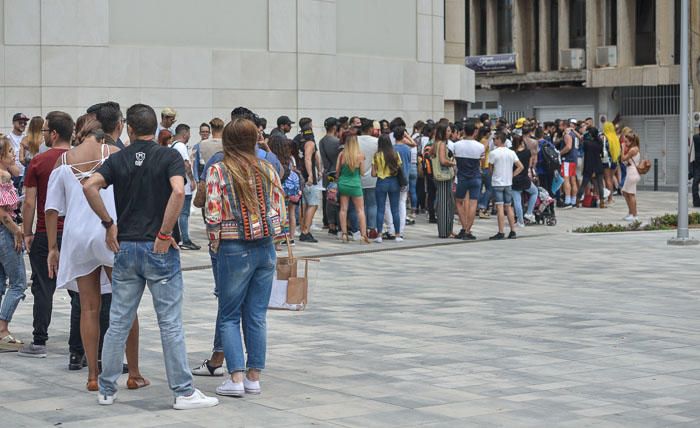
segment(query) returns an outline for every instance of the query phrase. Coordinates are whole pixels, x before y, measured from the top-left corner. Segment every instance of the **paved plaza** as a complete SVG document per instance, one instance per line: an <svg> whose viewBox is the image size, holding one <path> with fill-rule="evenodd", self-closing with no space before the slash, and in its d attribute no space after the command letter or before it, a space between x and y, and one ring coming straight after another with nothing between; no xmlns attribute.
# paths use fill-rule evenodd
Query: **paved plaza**
<svg viewBox="0 0 700 428"><path fill-rule="evenodd" d="M617 222L627 213L621 196L614 208L558 211L559 225L526 227L515 241L488 242L487 237L496 231L496 219L477 220L477 242L438 241L435 227L421 218L418 225L408 227L406 242L364 246L333 241L322 231L314 232L322 241L316 245L296 244L298 254L326 256L313 269L309 308L304 312L269 311L268 360L261 397L237 399L221 397L221 405L210 410L171 411L172 397L165 381L159 334L148 293L140 308L142 372L153 385L138 391L121 390L115 406L98 407L94 393L85 392L86 370L69 373L67 344L70 304L65 292L56 293L47 360L22 359L14 353L0 354L0 426L121 427L163 426L202 427L445 427L596 426L607 427L700 426L700 297L698 271L699 247L667 247L666 240L676 232L657 232L583 235L570 233L571 228L600 221ZM210 354L216 308L206 251L182 253L186 288L184 314L189 360L194 367ZM675 210L675 194L640 192L639 212L642 218ZM12 320L13 333L24 340L31 338L31 293ZM195 378L196 387L211 395L222 378ZM195 240L204 245L203 229L192 219Z"/></svg>

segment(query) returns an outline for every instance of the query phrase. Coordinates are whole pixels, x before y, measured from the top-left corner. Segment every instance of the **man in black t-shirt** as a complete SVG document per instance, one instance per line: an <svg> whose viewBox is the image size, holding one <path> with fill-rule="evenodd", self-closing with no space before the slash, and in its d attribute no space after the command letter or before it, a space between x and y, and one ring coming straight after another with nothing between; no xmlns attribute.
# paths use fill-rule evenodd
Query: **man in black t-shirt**
<svg viewBox="0 0 700 428"><path fill-rule="evenodd" d="M151 293L160 328L166 373L170 387L175 396L174 409L192 409L216 406L219 400L204 395L192 386L192 376L188 367L182 320L183 285L178 248L171 234L182 208L185 195L184 187L185 169L182 157L173 149L159 146L154 140L157 124L155 112L149 105L137 104L127 109L127 130L131 143L129 147L111 155L84 185L84 192L93 211L99 216L106 231L107 246L116 253L113 270L112 299L109 328L105 336L102 354L103 370L99 378L98 402L102 405L113 404L116 394L117 380L121 374L126 340L146 285ZM118 227L105 208L99 190L113 185Z"/></svg>

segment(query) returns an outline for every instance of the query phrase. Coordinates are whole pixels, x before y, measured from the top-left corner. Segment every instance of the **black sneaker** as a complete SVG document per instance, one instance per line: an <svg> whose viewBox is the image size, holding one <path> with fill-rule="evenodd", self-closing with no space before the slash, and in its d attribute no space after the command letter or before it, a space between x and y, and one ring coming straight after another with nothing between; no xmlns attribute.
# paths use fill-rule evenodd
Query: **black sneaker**
<svg viewBox="0 0 700 428"><path fill-rule="evenodd" d="M488 238L491 240L500 240L505 239L505 237L504 233L498 232L498 233Z"/></svg>
<svg viewBox="0 0 700 428"><path fill-rule="evenodd" d="M75 352L71 352L69 358L69 364L68 368L72 371L81 370L82 368L87 366L87 362L84 354L79 353Z"/></svg>
<svg viewBox="0 0 700 428"><path fill-rule="evenodd" d="M192 242L183 242L180 246L180 248L188 250L199 250L202 248Z"/></svg>
<svg viewBox="0 0 700 428"><path fill-rule="evenodd" d="M465 233L465 235L460 239L468 241L473 241L477 239L470 231L469 233Z"/></svg>
<svg viewBox="0 0 700 428"><path fill-rule="evenodd" d="M464 229L461 229L459 233L455 236L455 239L463 239L466 233Z"/></svg>
<svg viewBox="0 0 700 428"><path fill-rule="evenodd" d="M516 232L512 231L511 230L508 236L508 239L516 239Z"/></svg>
<svg viewBox="0 0 700 428"><path fill-rule="evenodd" d="M336 237L337 237L338 230L334 229L330 229L329 227L328 231L328 234L333 236Z"/></svg>
<svg viewBox="0 0 700 428"><path fill-rule="evenodd" d="M312 235L311 233L304 234L302 233L299 238L299 240L303 242L316 243L318 242Z"/></svg>
<svg viewBox="0 0 700 428"><path fill-rule="evenodd" d="M392 236L389 232L385 232L382 234L382 238L385 240L395 240L396 238L393 234Z"/></svg>

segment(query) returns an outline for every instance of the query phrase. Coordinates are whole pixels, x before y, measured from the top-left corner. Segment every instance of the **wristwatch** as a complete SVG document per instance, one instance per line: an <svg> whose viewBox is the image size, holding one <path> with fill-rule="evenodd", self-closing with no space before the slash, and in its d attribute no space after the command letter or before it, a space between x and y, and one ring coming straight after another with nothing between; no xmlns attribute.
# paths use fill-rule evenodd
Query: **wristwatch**
<svg viewBox="0 0 700 428"><path fill-rule="evenodd" d="M111 217L109 221L101 221L101 223L106 230L107 230L112 226L114 225L114 221Z"/></svg>

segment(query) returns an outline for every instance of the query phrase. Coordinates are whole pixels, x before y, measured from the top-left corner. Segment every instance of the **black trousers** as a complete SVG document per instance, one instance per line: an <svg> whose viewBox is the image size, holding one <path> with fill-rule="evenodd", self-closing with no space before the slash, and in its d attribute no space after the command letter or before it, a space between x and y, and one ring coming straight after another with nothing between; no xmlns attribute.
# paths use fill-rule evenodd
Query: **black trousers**
<svg viewBox="0 0 700 428"><path fill-rule="evenodd" d="M47 262L48 254L48 241L46 233L35 233L33 244L29 250L29 257L32 270L32 281L31 292L34 297L33 312L33 343L37 345L45 345L48 338L48 328L51 321L53 302L53 297L56 287L56 279L49 279ZM61 242L61 235L57 235L57 242L60 250Z"/></svg>
<svg viewBox="0 0 700 428"><path fill-rule="evenodd" d="M594 178L590 173L588 174L584 173L583 175L581 184L579 188L576 196L579 201L584 194L588 184L592 182L598 195L600 201L605 201L604 192L604 185L603 174L597 174Z"/></svg>
<svg viewBox="0 0 700 428"><path fill-rule="evenodd" d="M81 338L80 325L81 310L79 293L68 290L71 299L70 331L69 336L69 351L72 353L84 354L84 350ZM112 298L112 294L104 294L101 296L100 319L100 334L98 355L101 355L104 336L109 326L111 302Z"/></svg>
<svg viewBox="0 0 700 428"><path fill-rule="evenodd" d="M418 177L416 184L417 206L413 209L421 209L426 210L426 180L425 176L422 177Z"/></svg>
<svg viewBox="0 0 700 428"><path fill-rule="evenodd" d="M427 207L429 214L429 220L436 220L435 207L437 189L434 181L431 175L430 177L425 177L426 188L427 196Z"/></svg>

